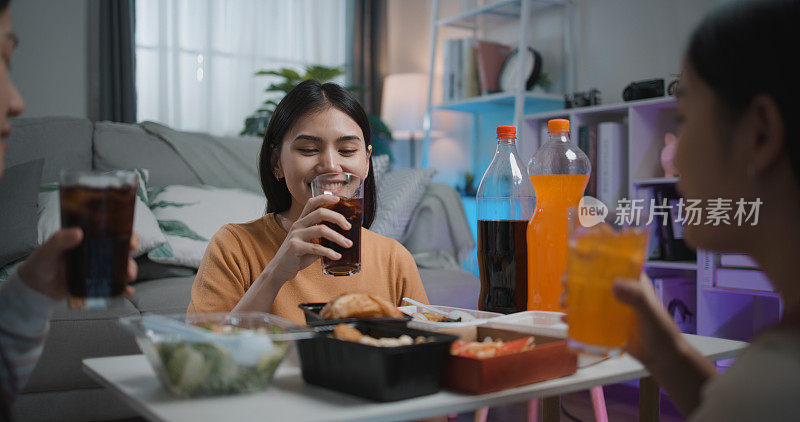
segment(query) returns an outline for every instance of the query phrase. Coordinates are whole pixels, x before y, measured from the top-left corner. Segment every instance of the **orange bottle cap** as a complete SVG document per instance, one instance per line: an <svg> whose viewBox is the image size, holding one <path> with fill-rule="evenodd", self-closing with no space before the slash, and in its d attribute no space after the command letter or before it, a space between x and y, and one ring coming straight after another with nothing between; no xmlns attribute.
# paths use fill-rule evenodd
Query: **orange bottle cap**
<svg viewBox="0 0 800 422"><path fill-rule="evenodd" d="M497 137L516 137L516 126L502 125L497 127L496 132Z"/></svg>
<svg viewBox="0 0 800 422"><path fill-rule="evenodd" d="M552 119L548 121L548 132L569 132L570 128L570 124L569 120L565 119Z"/></svg>

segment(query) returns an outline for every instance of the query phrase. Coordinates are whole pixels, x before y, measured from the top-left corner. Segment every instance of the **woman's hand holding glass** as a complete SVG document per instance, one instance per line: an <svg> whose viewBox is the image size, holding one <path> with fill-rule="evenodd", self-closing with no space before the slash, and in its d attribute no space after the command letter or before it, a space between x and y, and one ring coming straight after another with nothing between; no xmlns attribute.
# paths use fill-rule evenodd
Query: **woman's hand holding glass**
<svg viewBox="0 0 800 422"><path fill-rule="evenodd" d="M646 274L642 273L639 280L617 279L611 289L615 297L632 308L635 314L634 324L628 335L625 351L648 367L660 360L665 360L671 352L681 345L680 332L669 315L660 302L653 287L652 282ZM565 276L562 280L563 291L560 300L560 306L567 308L569 299L569 291ZM567 315L565 322L570 323Z"/></svg>
<svg viewBox="0 0 800 422"><path fill-rule="evenodd" d="M287 231L287 235L275 256L265 268L264 273L268 273L273 280L283 283L294 278L300 270L305 269L322 256L335 260L341 259L341 255L329 248L320 245L318 239L325 238L342 246L348 248L352 246L352 242L344 236L322 223L327 222L333 223L346 230L350 228L350 224L343 215L330 209L324 208L324 205L334 204L339 201L339 197L330 195L320 195L309 199L299 217Z"/></svg>
<svg viewBox="0 0 800 422"><path fill-rule="evenodd" d="M633 280L617 280L613 286L613 292L616 298L622 302L632 307L636 316L634 325L629 335L626 351L644 364L649 367L660 361L667 361L670 353L680 345L682 339L680 332L670 316L657 297L651 281L646 275L642 274L638 282Z"/></svg>

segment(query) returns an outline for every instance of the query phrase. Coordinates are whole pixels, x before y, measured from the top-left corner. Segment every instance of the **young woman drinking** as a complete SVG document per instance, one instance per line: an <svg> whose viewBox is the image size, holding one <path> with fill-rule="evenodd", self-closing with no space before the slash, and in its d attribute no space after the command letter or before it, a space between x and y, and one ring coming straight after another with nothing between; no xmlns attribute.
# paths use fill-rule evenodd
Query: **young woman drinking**
<svg viewBox="0 0 800 422"><path fill-rule="evenodd" d="M343 293L360 292L372 294L399 306L404 296L428 303L415 262L410 253L398 242L367 230L375 217L376 191L370 158L371 150L369 121L364 110L351 94L337 85L309 80L298 85L278 104L267 128L259 159L259 168L262 188L267 198L267 215L252 222L225 225L211 239L191 290L191 302L187 312L259 311L272 313L301 323L305 318L298 305L304 302L326 302ZM319 174L347 171L364 179L363 228L361 234L361 271L353 275L341 277L323 275L320 258L340 259L340 254L319 244L318 239L325 238L345 248L353 246L350 241L323 223L332 223L346 230L351 227L343 215L322 206L338 202L338 197L329 195L311 196L311 182Z"/></svg>

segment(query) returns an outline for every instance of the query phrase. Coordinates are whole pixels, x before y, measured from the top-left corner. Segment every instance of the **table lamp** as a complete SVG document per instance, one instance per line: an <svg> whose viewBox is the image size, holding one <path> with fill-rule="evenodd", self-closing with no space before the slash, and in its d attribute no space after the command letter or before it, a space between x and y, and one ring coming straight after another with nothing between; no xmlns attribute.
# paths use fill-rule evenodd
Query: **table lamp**
<svg viewBox="0 0 800 422"><path fill-rule="evenodd" d="M397 140L409 140L410 154L409 162L411 167L416 167L416 140L424 136L423 124L427 102L428 77L423 73L401 73L389 75L384 79L382 97L381 118L392 131L392 137Z"/></svg>

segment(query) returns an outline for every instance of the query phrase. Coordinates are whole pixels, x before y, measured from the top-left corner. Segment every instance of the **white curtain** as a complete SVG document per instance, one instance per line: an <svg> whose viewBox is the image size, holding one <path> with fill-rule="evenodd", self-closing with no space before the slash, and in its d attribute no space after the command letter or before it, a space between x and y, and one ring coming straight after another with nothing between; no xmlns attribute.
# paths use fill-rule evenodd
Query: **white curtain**
<svg viewBox="0 0 800 422"><path fill-rule="evenodd" d="M263 90L277 78L253 75L256 71L289 67L299 71L309 64L344 67L346 63L346 26L347 0L136 0L136 55L137 121L153 120L181 130L200 131L220 135L238 134L242 130L245 117L253 113L268 96Z"/></svg>

